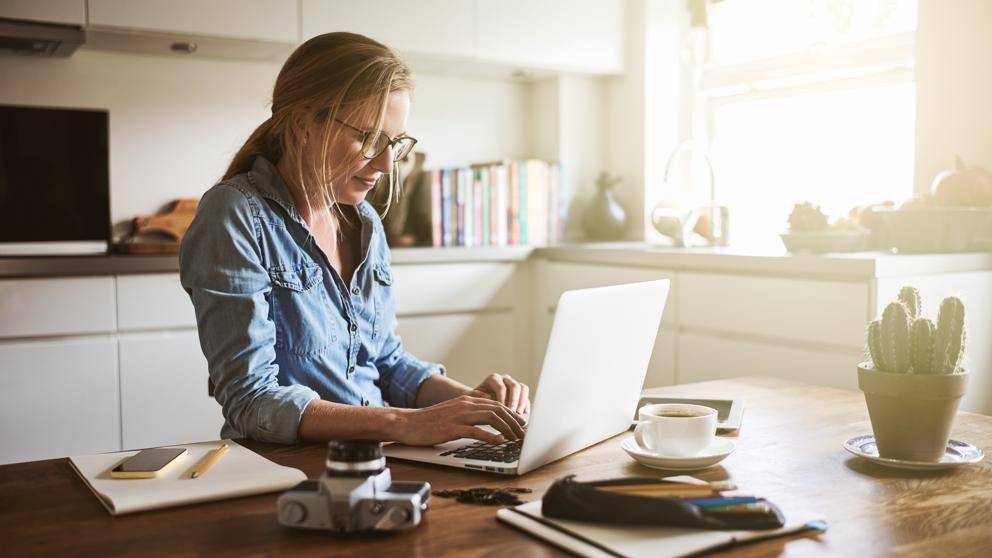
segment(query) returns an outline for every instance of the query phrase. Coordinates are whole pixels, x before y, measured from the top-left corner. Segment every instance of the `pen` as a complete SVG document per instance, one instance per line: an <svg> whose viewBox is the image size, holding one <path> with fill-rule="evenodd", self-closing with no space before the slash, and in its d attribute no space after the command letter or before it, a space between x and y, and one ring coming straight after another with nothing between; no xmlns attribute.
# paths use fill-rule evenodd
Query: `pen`
<svg viewBox="0 0 992 558"><path fill-rule="evenodd" d="M739 497L717 498L692 499L686 500L686 502L702 508L724 507L745 504L757 503L760 501L758 498L749 496L743 496Z"/></svg>
<svg viewBox="0 0 992 558"><path fill-rule="evenodd" d="M228 449L228 443L223 443L220 447L215 450L211 454L193 473L191 478L197 478L203 475Z"/></svg>

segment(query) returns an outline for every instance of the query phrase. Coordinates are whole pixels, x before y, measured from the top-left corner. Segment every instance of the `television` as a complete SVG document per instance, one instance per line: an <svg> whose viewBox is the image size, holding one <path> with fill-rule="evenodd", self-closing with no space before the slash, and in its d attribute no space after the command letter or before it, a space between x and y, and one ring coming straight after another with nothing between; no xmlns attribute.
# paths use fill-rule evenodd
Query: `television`
<svg viewBox="0 0 992 558"><path fill-rule="evenodd" d="M0 256L24 256L80 254L107 254L111 233L109 187L109 115L107 110L77 109L0 105Z"/></svg>

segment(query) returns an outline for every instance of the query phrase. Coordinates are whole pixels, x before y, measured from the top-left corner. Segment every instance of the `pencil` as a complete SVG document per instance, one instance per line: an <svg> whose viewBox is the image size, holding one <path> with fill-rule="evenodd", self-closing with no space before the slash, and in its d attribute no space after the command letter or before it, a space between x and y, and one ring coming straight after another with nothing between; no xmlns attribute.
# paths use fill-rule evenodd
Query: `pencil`
<svg viewBox="0 0 992 558"><path fill-rule="evenodd" d="M221 446L211 453L209 457L193 472L191 478L197 478L203 475L228 449L228 444L224 442Z"/></svg>

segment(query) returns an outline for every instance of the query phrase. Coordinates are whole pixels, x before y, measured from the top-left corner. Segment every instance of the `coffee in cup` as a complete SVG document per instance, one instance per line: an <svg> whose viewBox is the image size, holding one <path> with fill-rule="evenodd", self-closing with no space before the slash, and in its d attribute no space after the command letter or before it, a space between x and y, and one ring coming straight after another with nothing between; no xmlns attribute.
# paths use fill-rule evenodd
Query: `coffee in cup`
<svg viewBox="0 0 992 558"><path fill-rule="evenodd" d="M639 420L635 428L635 440L642 449L667 456L678 457L687 457L698 454L711 443L716 432L718 410L699 405L675 403L647 405L641 408L638 413Z"/></svg>

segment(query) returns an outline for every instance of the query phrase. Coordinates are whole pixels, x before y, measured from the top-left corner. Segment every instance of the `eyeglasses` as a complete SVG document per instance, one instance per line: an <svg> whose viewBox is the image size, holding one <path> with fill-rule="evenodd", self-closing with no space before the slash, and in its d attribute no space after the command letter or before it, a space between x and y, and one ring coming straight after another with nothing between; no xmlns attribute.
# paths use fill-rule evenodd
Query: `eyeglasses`
<svg viewBox="0 0 992 558"><path fill-rule="evenodd" d="M393 161L400 161L410 153L417 142L415 138L404 135L391 139L385 134L380 132L372 138L373 132L355 127L340 119L335 118L335 121L361 134L362 136L362 156L367 159L374 159L383 153L387 147L393 147Z"/></svg>

